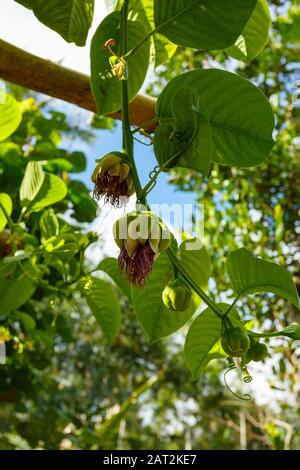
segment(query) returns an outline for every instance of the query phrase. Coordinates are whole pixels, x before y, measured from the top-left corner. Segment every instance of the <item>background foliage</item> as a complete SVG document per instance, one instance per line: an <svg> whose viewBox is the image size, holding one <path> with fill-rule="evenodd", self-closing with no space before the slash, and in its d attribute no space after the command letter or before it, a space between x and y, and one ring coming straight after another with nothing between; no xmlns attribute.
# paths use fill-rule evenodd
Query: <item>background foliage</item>
<svg viewBox="0 0 300 470"><path fill-rule="evenodd" d="M77 283L82 273L83 252L98 238L87 227L96 215L96 207L79 175L85 168L86 156L79 152L69 152L62 144L62 137L79 135L88 140L93 135L71 125L67 116L19 89L11 86L10 93L23 102L22 124L10 138L0 143L0 193L8 193L13 201L12 219L16 220L25 204L26 195L18 199L19 190L28 162L47 162L43 168L61 181L60 200L50 200L42 211L28 210L7 242L7 231L0 234L0 257L9 256L16 248L31 255L14 263L0 263L2 281L0 334L7 347L7 365L0 367L0 436L1 448L75 448L236 449L240 448L261 449L299 448L299 362L296 342L289 346L273 339L270 343L272 358L264 363L263 372L274 391L277 401L267 406L234 400L222 385L221 364L215 364L193 383L183 361L181 332L150 346L137 322L124 292L112 285L111 298L120 305L123 320L120 333L116 324L104 334L96 327L97 315L102 299L95 298L93 287ZM205 179L191 169L171 171L170 182L182 191L192 191L205 207L205 244L212 259L213 279L209 286L209 293L218 303L234 299L224 261L231 250L243 246L288 267L300 292L299 256L299 138L299 102L295 85L299 75L299 46L296 26L299 21L299 7L293 2L270 2L274 19L269 41L262 53L247 66L228 58L227 52L207 53L180 47L169 62L158 69L158 76L149 83L149 94L158 94L168 81L183 71L211 66L234 70L242 76L252 79L270 99L276 116L276 143L269 161L251 170L214 166L209 178ZM299 311L283 300L267 295L263 298L253 297L239 301L238 306L244 317L255 314L254 328L262 325L266 330L281 329L291 322L299 322ZM5 304L7 281L16 294L14 301L25 295L19 305ZM41 188L45 181L36 163L37 183ZM44 192L35 203L46 200ZM112 267L101 267L107 273ZM107 339L116 339L108 346Z"/></svg>

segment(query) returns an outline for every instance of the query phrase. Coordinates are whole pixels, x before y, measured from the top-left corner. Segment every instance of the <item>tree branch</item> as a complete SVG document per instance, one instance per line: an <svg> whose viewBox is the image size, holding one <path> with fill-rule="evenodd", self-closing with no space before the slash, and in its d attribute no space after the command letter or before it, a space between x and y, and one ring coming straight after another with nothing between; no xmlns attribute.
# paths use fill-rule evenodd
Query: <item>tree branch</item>
<svg viewBox="0 0 300 470"><path fill-rule="evenodd" d="M90 89L90 82L89 77L83 74L64 67L31 54L0 39L0 77L7 81L50 96L54 98L60 99L76 105L89 111L96 112L96 105ZM154 118L155 116L155 106L156 100L148 96L138 95L132 102L130 106L130 116L132 125L139 125ZM109 116L116 119L122 119L121 112L117 112ZM145 130L151 131L155 128L155 124Z"/></svg>

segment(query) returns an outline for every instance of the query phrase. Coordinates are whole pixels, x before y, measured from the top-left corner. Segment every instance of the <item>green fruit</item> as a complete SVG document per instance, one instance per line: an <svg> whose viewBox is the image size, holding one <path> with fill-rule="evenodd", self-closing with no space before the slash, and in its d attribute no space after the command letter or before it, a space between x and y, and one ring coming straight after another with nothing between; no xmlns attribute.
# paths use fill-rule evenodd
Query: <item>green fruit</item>
<svg viewBox="0 0 300 470"><path fill-rule="evenodd" d="M263 361L266 357L268 353L268 351L267 346L263 343L261 343L256 340L252 338L251 337L250 343L250 347L246 355L246 358L247 362L253 361L258 362Z"/></svg>
<svg viewBox="0 0 300 470"><path fill-rule="evenodd" d="M242 328L238 327L232 327L224 332L221 338L221 344L223 349L229 356L234 357L240 357L244 355L249 350L250 346L250 340L247 334Z"/></svg>
<svg viewBox="0 0 300 470"><path fill-rule="evenodd" d="M190 303L191 299L191 292L184 282L178 279L172 281L168 283L164 290L162 294L162 299L165 306L169 309L173 311L183 311L187 309Z"/></svg>

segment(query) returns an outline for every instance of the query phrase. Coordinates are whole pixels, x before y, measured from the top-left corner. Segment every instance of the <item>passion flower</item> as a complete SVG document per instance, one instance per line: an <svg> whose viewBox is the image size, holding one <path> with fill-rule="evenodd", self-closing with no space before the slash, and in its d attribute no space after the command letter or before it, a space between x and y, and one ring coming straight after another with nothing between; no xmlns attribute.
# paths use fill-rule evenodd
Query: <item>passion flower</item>
<svg viewBox="0 0 300 470"><path fill-rule="evenodd" d="M223 349L229 356L234 357L241 357L246 354L249 349L250 345L250 341L248 336L242 328L238 327L233 327L226 330L222 335L221 340L221 344Z"/></svg>
<svg viewBox="0 0 300 470"><path fill-rule="evenodd" d="M165 306L169 309L175 311L183 311L187 309L190 303L191 299L191 291L183 281L179 279L175 279L177 280L170 281L166 286L162 294L162 299Z"/></svg>
<svg viewBox="0 0 300 470"><path fill-rule="evenodd" d="M162 252L169 247L171 240L171 235L169 231L154 213L146 211L134 212L127 215L118 220L114 226L114 238L121 251L118 259L120 272L124 271L127 278L133 285L144 288L147 277L152 270L155 258Z"/></svg>
<svg viewBox="0 0 300 470"><path fill-rule="evenodd" d="M115 207L119 208L126 204L129 197L135 193L129 164L124 161L124 155L119 152L114 152L108 154L99 160L97 165L93 173L92 178L93 183L95 184L93 193L93 197L98 200L103 196L105 203L110 202Z"/></svg>

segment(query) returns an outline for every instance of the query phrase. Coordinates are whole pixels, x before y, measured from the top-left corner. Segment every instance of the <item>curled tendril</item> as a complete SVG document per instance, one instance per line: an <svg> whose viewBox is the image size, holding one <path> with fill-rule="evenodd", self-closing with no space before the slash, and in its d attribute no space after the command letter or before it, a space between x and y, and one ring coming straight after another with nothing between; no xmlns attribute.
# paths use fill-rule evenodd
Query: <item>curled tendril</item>
<svg viewBox="0 0 300 470"><path fill-rule="evenodd" d="M155 177L156 177L156 176L160 169L161 168L157 165L149 174L149 178L151 179Z"/></svg>
<svg viewBox="0 0 300 470"><path fill-rule="evenodd" d="M248 370L246 366L247 365L245 365L241 363L241 369L243 373L243 380L245 383L249 383L252 382L253 379Z"/></svg>
<svg viewBox="0 0 300 470"><path fill-rule="evenodd" d="M141 144L145 146L149 146L148 147L152 146L152 143L148 143L144 142L136 137L133 137L134 140Z"/></svg>
<svg viewBox="0 0 300 470"><path fill-rule="evenodd" d="M232 365L225 371L224 376L224 381L225 385L229 392L239 399L245 401L250 401L252 400L252 396L248 394L244 394L243 396L239 395L232 390L229 386L227 380L227 374L231 371L237 368L235 364L233 365ZM252 376L251 378L250 382L252 380Z"/></svg>

